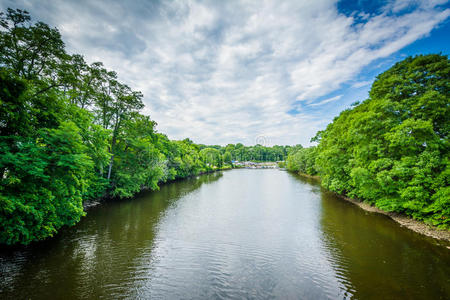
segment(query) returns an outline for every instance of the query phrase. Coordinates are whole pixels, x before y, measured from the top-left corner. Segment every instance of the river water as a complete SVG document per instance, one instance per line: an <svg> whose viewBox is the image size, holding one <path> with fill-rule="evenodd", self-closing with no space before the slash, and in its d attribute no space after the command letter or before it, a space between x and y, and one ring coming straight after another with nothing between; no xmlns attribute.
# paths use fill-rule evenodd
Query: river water
<svg viewBox="0 0 450 300"><path fill-rule="evenodd" d="M205 175L164 185L159 191L143 193L133 199L111 202L92 208L77 226L65 229L53 239L25 248L0 250L0 299L137 299L404 299L450 299L450 251L446 246L401 227L385 216L366 212L320 188L317 182L282 171L270 170L236 170Z"/></svg>

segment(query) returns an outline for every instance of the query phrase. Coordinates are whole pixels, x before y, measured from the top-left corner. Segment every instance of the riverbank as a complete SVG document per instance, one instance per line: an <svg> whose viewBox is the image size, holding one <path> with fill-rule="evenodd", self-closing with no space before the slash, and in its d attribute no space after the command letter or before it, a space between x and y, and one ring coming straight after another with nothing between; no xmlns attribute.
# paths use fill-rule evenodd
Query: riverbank
<svg viewBox="0 0 450 300"><path fill-rule="evenodd" d="M400 213L387 212L380 209L367 203L356 200L336 193L335 194L340 198L352 203L364 210L370 212L378 213L387 216L402 226L407 228L415 232L438 240L445 241L450 243L450 230L445 230L439 229L431 225L425 224L425 223L411 218L405 215L399 214ZM297 174L303 177L310 178L320 181L320 177L297 172ZM450 244L446 247L450 250Z"/></svg>
<svg viewBox="0 0 450 300"><path fill-rule="evenodd" d="M226 171L231 170L236 168L227 165L223 167L219 168L215 168L202 172L197 173L199 174L192 174L188 176L180 178L173 179L157 183L159 188L164 185L170 184L175 182L180 181L199 176L207 174L209 174L221 171ZM86 211L92 208L100 205L103 203L119 199L121 198L117 197L104 196L88 202L83 203L83 209ZM143 188L132 196L127 198L131 198L135 197L141 193L151 191L158 191L145 188Z"/></svg>
<svg viewBox="0 0 450 300"><path fill-rule="evenodd" d="M445 241L450 242L450 231L446 230L442 230L409 217L398 213L388 212L382 210L378 208L367 203L362 202L337 194L341 198L356 205L362 209L366 211L373 212L385 215L389 217L396 222L405 227L413 231L426 236ZM450 249L450 246L446 247Z"/></svg>
<svg viewBox="0 0 450 300"><path fill-rule="evenodd" d="M386 217L366 212L319 188L315 180L292 175L273 169L240 169L228 172L217 172L161 185L161 191L143 193L131 199L110 202L91 211L75 227L63 229L54 239L14 249L0 249L0 299L37 299L158 298L169 299L192 298L214 298L217 294L224 298L296 298L300 299L351 298L366 299L376 295L381 299L446 299L450 260L449 251L439 242L418 235L398 226Z"/></svg>
<svg viewBox="0 0 450 300"><path fill-rule="evenodd" d="M297 174L301 175L303 177L314 179L319 181L322 179L319 176L306 174L306 173L297 172Z"/></svg>

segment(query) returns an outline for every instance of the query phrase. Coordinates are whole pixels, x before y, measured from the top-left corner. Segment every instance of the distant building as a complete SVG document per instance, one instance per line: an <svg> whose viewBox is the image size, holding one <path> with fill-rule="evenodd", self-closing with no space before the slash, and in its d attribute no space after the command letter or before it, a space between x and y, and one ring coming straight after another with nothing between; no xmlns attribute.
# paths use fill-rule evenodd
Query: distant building
<svg viewBox="0 0 450 300"><path fill-rule="evenodd" d="M237 161L233 163L235 166L242 167L250 169L271 169L278 168L278 164L275 162L255 162L247 161L241 162Z"/></svg>

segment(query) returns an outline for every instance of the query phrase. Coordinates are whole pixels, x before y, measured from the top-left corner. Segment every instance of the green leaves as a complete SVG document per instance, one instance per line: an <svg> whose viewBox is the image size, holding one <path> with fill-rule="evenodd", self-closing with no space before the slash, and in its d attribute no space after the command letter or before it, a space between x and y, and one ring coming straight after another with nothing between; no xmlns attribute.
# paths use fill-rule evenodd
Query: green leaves
<svg viewBox="0 0 450 300"><path fill-rule="evenodd" d="M310 153L316 158L308 163L307 152L298 151L290 154L287 161L289 169L309 174L314 174L314 169L318 171L324 186L333 191L369 202L384 210L401 212L440 227L449 228L450 210L449 200L448 139L450 122L449 99L450 62L446 56L436 55L409 57L378 76L370 91L370 98L348 110L342 112L325 130L318 133L314 140L320 142L315 151Z"/></svg>
<svg viewBox="0 0 450 300"><path fill-rule="evenodd" d="M14 70L17 75L29 80L41 80L43 76L57 75L57 67L66 57L63 43L59 31L51 28L45 23L39 22L32 24L28 12L17 9L17 10L8 8L7 13L0 16L0 24L3 29L0 33L0 64Z"/></svg>
<svg viewBox="0 0 450 300"><path fill-rule="evenodd" d="M287 165L287 169L290 171L299 172L306 174L313 175L317 175L316 162L316 147L302 148L300 147L290 153L286 161Z"/></svg>
<svg viewBox="0 0 450 300"><path fill-rule="evenodd" d="M438 55L420 56L406 59L377 77L371 90L369 99L344 111L323 131L319 132L313 140L319 143L317 147L304 148L300 145L267 147L260 145L247 147L241 144L222 146L195 145L191 140L171 141L166 136L155 131L156 122L138 112L143 108L142 94L119 82L115 72L106 70L99 61L88 66L81 55L67 55L58 30L40 22L32 23L29 14L25 11L9 9L0 15L0 165L0 243L11 244L19 243L26 244L53 236L61 227L75 225L84 214L83 202L104 197L130 197L143 189L157 189L160 183L223 168L233 160L252 160L275 161L284 160L288 153L287 169L321 176L323 185L331 190L370 202L383 209L405 213L438 226L448 228L450 224L448 139L449 129L449 79L450 65L447 57Z"/></svg>
<svg viewBox="0 0 450 300"><path fill-rule="evenodd" d="M208 147L209 148L205 148L200 151L200 155L202 160L207 166L212 168L215 166L221 166L222 162L222 158L219 151L216 149Z"/></svg>
<svg viewBox="0 0 450 300"><path fill-rule="evenodd" d="M199 148L191 142L172 142L166 138L162 143L154 129L156 123L149 118L138 113L143 107L142 94L119 82L116 73L105 69L99 61L88 66L81 55L67 55L58 30L40 22L32 23L28 13L20 10L9 9L0 15L0 117L0 243L12 244L19 243L26 244L52 236L63 226L76 224L84 214L83 202L108 196L129 197L142 189L157 189L159 183L168 180L198 174L205 164L199 159ZM170 166L169 162L180 160L181 164Z"/></svg>
<svg viewBox="0 0 450 300"><path fill-rule="evenodd" d="M17 243L27 244L32 241L42 239L52 235L62 226L75 224L84 215L82 203L82 192L87 187L84 179L86 175L92 168L92 160L84 153L85 147L82 142L78 127L71 121L62 123L57 129L44 129L39 131L34 139L28 138L16 138L2 137L4 142L0 143L0 170L2 170L2 176L0 188L0 227L5 229L0 232L0 243L12 244Z"/></svg>

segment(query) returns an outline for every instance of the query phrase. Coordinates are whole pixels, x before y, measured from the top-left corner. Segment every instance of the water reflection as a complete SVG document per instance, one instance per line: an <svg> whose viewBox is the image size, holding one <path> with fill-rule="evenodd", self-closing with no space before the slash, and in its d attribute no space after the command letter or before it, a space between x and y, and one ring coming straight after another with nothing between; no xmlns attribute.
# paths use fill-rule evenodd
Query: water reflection
<svg viewBox="0 0 450 300"><path fill-rule="evenodd" d="M53 239L28 247L16 250L2 249L0 253L0 299L23 299L27 298L38 299L74 299L107 297L113 295L131 295L136 269L142 270L140 263L143 255L150 255L158 222L170 206L175 205L178 199L198 189L204 184L212 183L221 177L223 173L214 173L161 186L160 191L143 193L134 199L106 203L91 209L88 214L76 227L66 229Z"/></svg>
<svg viewBox="0 0 450 300"><path fill-rule="evenodd" d="M158 192L144 193L131 200L107 203L90 210L88 215L76 227L65 230L53 240L15 251L0 251L0 299L38 299L59 298L64 299L99 298L230 299L371 299L444 299L449 297L450 251L428 239L400 227L385 217L367 213L321 189L315 180L306 179L276 170L235 170L227 172L210 174L165 185Z"/></svg>
<svg viewBox="0 0 450 300"><path fill-rule="evenodd" d="M160 221L152 256L142 263L149 266L147 273L143 272L140 277L141 281L135 285L142 297L175 299L179 298L198 299L224 298L241 299L288 299L292 298L321 299L339 295L339 283L334 278L332 269L320 247L319 223L320 201L310 201L316 197L312 186L306 184L302 185L285 173L274 170L239 170L228 173L215 185L203 188L177 202L176 209L167 210L167 215Z"/></svg>
<svg viewBox="0 0 450 300"><path fill-rule="evenodd" d="M441 246L436 246L434 242L407 229L401 227L385 216L364 211L350 203L338 198L330 192L322 191L321 201L322 205L321 228L322 226L324 248L329 250L328 255L338 278L345 287L347 293L357 299L447 299L450 295L450 258L448 249Z"/></svg>

